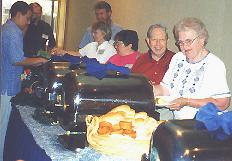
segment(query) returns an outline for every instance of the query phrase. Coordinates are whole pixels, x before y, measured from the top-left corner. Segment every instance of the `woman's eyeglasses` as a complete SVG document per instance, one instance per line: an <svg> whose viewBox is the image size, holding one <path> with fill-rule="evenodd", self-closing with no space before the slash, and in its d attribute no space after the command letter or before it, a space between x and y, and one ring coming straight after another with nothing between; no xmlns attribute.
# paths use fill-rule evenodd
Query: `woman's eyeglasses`
<svg viewBox="0 0 232 161"><path fill-rule="evenodd" d="M115 42L114 41L113 46L118 46L124 44L123 42Z"/></svg>
<svg viewBox="0 0 232 161"><path fill-rule="evenodd" d="M197 36L197 37L191 40L192 39L188 39L184 41L180 41L176 42L176 45L183 46L184 46L184 44L188 46L192 45L192 43L200 36Z"/></svg>

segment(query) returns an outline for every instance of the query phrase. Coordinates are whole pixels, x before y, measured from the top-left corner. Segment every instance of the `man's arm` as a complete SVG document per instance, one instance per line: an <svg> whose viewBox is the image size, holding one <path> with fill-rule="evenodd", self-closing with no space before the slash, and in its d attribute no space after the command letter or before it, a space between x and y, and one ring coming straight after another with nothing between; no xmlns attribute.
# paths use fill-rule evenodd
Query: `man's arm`
<svg viewBox="0 0 232 161"><path fill-rule="evenodd" d="M32 66L30 65L38 66L43 64L47 62L49 60L42 58L27 58L24 60L13 64L16 66Z"/></svg>
<svg viewBox="0 0 232 161"><path fill-rule="evenodd" d="M156 96L169 96L170 94L169 95L169 90L160 84L158 85L154 85L155 91Z"/></svg>

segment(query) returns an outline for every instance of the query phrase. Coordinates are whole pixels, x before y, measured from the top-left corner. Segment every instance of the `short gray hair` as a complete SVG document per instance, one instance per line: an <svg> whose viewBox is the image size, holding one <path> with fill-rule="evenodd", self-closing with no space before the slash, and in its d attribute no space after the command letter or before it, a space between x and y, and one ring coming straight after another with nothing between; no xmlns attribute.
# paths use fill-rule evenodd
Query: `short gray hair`
<svg viewBox="0 0 232 161"><path fill-rule="evenodd" d="M165 25L159 24L154 24L156 25L151 25L148 30L147 32L147 36L150 40L151 34L151 33L153 30L153 29L157 28L161 28L164 32L165 30L167 40L168 38L168 30Z"/></svg>
<svg viewBox="0 0 232 161"><path fill-rule="evenodd" d="M192 30L196 31L197 34L200 38L205 37L204 47L208 42L208 38L209 38L208 32L206 28L204 23L200 20L197 18L191 17L187 17L183 19L176 24L173 29L174 37L176 41L179 41L179 32Z"/></svg>
<svg viewBox="0 0 232 161"><path fill-rule="evenodd" d="M104 40L109 41L111 38L112 33L111 28L108 24L102 21L97 21L99 22L95 22L92 26L92 32L93 32L99 29L104 35L105 33Z"/></svg>

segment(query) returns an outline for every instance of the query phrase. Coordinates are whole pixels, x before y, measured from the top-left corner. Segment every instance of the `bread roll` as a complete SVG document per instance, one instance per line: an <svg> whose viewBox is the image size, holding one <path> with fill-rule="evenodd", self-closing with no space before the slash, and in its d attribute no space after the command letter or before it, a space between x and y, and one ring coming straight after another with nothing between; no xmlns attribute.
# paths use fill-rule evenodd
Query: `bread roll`
<svg viewBox="0 0 232 161"><path fill-rule="evenodd" d="M113 134L117 134L122 135L123 131L123 129L118 129L116 130L112 130L111 132L111 136Z"/></svg>
<svg viewBox="0 0 232 161"><path fill-rule="evenodd" d="M103 121L99 123L99 127L97 131L98 134L101 135L109 135L111 133L112 129L112 124L111 123L106 121Z"/></svg>
<svg viewBox="0 0 232 161"><path fill-rule="evenodd" d="M122 106L118 106L111 110L110 112L124 111L125 113L130 112L131 108L130 110L130 106L126 105L120 105Z"/></svg>
<svg viewBox="0 0 232 161"><path fill-rule="evenodd" d="M152 133L156 128L158 123L157 122L154 118L148 116L146 112L143 112L135 113L135 110L131 109L128 105L121 105L111 110L111 111L104 115L99 117L99 122L100 122L97 126L99 125L97 132L100 135L106 135L117 134L125 136L128 136L135 139L136 137L139 139L147 139L151 137Z"/></svg>
<svg viewBox="0 0 232 161"><path fill-rule="evenodd" d="M124 136L128 136L134 139L136 138L136 131L135 131L131 129L126 129L125 131L124 129L122 135Z"/></svg>
<svg viewBox="0 0 232 161"><path fill-rule="evenodd" d="M131 109L130 110L130 111L126 113L128 115L125 117L130 118L134 118L135 114L135 110Z"/></svg>
<svg viewBox="0 0 232 161"><path fill-rule="evenodd" d="M135 120L135 126L134 124L135 128L137 128L140 126L143 126L144 120L143 118L138 118L136 119Z"/></svg>
<svg viewBox="0 0 232 161"><path fill-rule="evenodd" d="M120 124L116 124L112 126L112 131L120 130L121 129L119 125Z"/></svg>
<svg viewBox="0 0 232 161"><path fill-rule="evenodd" d="M118 112L110 112L105 115L100 116L99 119L100 123L102 121L106 121L112 123L110 124L114 125L119 123L119 121L124 120L126 115L125 112L121 111L116 111Z"/></svg>
<svg viewBox="0 0 232 161"><path fill-rule="evenodd" d="M144 121L145 124L157 124L157 121L152 117L147 117Z"/></svg>
<svg viewBox="0 0 232 161"><path fill-rule="evenodd" d="M148 117L146 112L140 112L135 114L135 119L140 118L146 119Z"/></svg>
<svg viewBox="0 0 232 161"><path fill-rule="evenodd" d="M106 121L101 121L103 122L99 122L99 127L106 126L110 126L108 127L112 128L112 124L111 123Z"/></svg>
<svg viewBox="0 0 232 161"><path fill-rule="evenodd" d="M130 121L131 122L125 121L120 121L119 123L120 129L131 129L132 127L132 122Z"/></svg>
<svg viewBox="0 0 232 161"><path fill-rule="evenodd" d="M109 126L103 126L99 127L97 131L98 135L110 135L112 130L111 130Z"/></svg>
<svg viewBox="0 0 232 161"><path fill-rule="evenodd" d="M126 118L123 120L122 121L132 122L132 126L135 126L135 119L133 118Z"/></svg>
<svg viewBox="0 0 232 161"><path fill-rule="evenodd" d="M126 117L129 118L133 118L135 114L135 110L131 109L130 106L126 105L120 105L122 106L118 106L110 111L111 112L113 112L122 111L126 113Z"/></svg>

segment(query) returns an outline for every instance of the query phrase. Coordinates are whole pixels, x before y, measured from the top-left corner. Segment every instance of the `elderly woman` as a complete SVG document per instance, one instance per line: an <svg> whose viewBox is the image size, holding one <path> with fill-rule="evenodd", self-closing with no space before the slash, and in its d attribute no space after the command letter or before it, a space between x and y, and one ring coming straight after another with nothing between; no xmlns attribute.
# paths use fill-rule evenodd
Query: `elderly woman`
<svg viewBox="0 0 232 161"><path fill-rule="evenodd" d="M132 68L133 65L138 57L140 53L136 50L138 50L138 36L136 31L130 30L122 30L116 34L114 40L115 40L114 45L115 48L117 52L117 54L116 54L107 61L118 66L122 66L130 68Z"/></svg>
<svg viewBox="0 0 232 161"><path fill-rule="evenodd" d="M111 38L111 29L109 25L104 22L100 21L95 23L92 26L92 35L94 39L94 42L88 44L77 52L71 51L66 51L55 48L51 51L55 53L54 54L62 56L66 53L70 54L71 55L78 56L83 57L81 56L86 56L90 58L96 58L100 63L104 64L112 55L116 54L116 50L115 49L109 42L109 41Z"/></svg>
<svg viewBox="0 0 232 161"><path fill-rule="evenodd" d="M170 96L174 99L168 107L169 109L174 111L174 119L190 119L194 118L198 110L201 106L205 106L209 102L213 102L221 111L225 110L229 107L231 95L227 84L226 77L226 71L224 63L217 57L207 50L205 47L208 41L208 33L203 22L196 18L185 18L179 22L175 25L173 30L176 43L182 51L174 55L170 63L169 69L166 73L160 85L155 85L155 92L157 96Z"/></svg>

